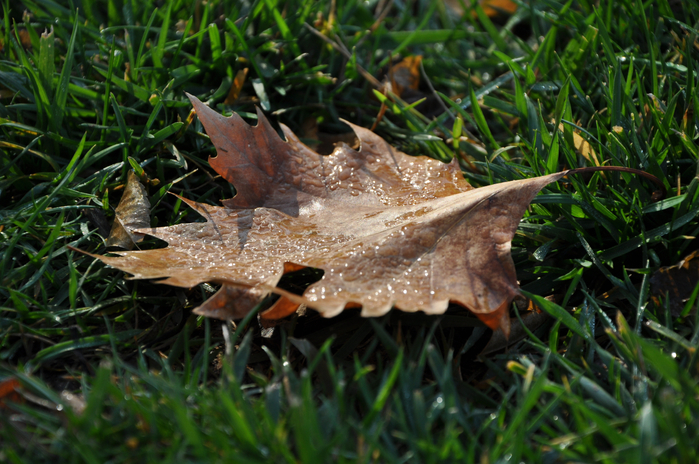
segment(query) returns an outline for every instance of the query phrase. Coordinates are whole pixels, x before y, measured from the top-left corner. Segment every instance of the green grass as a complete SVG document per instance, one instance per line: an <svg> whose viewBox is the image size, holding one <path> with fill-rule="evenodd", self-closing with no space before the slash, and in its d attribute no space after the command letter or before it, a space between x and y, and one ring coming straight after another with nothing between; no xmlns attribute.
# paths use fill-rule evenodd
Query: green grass
<svg viewBox="0 0 699 464"><path fill-rule="evenodd" d="M651 275L661 266L673 265L697 247L699 200L697 83L699 5L695 2L523 2L515 15L492 21L480 11L459 18L440 1L396 2L380 21L377 1L323 2L309 0L238 2L83 1L64 5L47 0L4 1L0 42L0 380L15 378L22 384L20 399L0 406L0 462L548 462L697 462L699 458L699 326L694 298L678 312L652 300ZM362 319L352 310L327 321L310 312L276 327L271 337L264 338L254 315L235 326L196 317L190 311L216 290L207 284L188 290L123 279L123 274L70 250L69 246L100 254L129 168L148 179L153 226L198 220L171 192L213 204L236 193L206 163L214 151L183 93L189 91L222 113L237 112L254 124L255 106L304 137L304 123L315 120L323 133L347 132L340 118L371 128L383 100L388 108L376 131L404 151L447 161L458 155L467 179L477 186L595 164L575 149L574 132L588 141L602 164L642 169L658 177L670 192L662 202L651 199L655 186L636 176L609 172L574 177L546 188L534 201L512 245L522 289L550 318L538 326L513 306L513 317L529 320L524 337L486 347L491 334L467 311L453 307L442 318L393 312L380 319ZM381 81L392 57L423 54L422 104L374 96L366 72ZM249 68L239 99L224 104L238 71ZM286 286L299 285L308 275L287 279ZM317 36L309 26L335 42L335 48Z"/></svg>

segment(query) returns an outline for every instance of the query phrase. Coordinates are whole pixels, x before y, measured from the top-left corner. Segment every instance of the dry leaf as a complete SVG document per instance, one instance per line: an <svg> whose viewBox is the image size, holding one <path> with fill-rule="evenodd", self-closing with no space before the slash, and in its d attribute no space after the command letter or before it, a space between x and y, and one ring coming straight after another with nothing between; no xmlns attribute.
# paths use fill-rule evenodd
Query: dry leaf
<svg viewBox="0 0 699 464"><path fill-rule="evenodd" d="M494 17L503 14L508 14L510 15L515 13L517 9L517 4L511 0L480 0L479 3L488 17Z"/></svg>
<svg viewBox="0 0 699 464"><path fill-rule="evenodd" d="M17 32L19 37L21 46L26 50L29 51L33 48L32 47L31 37L27 29L23 28L20 28Z"/></svg>
<svg viewBox="0 0 699 464"><path fill-rule="evenodd" d="M383 86L399 97L403 98L406 91L410 97L417 93L420 85L420 68L422 60L422 55L419 55L406 57L399 62L389 68L388 74Z"/></svg>
<svg viewBox="0 0 699 464"><path fill-rule="evenodd" d="M493 18L505 15L510 15L515 13L517 9L517 4L511 0L481 0L476 2L482 7L484 12L488 17ZM446 5L458 16L462 16L464 12L463 6L470 6L471 2L467 0L463 1L459 0L445 0ZM477 18L475 11L471 14L475 18Z"/></svg>
<svg viewBox="0 0 699 464"><path fill-rule="evenodd" d="M491 328L509 332L508 306L519 290L510 250L511 240L530 201L544 185L562 178L566 173L504 183L473 189L463 178L456 160L448 164L422 156L412 157L398 151L374 133L349 123L360 141L359 152L341 143L330 156L321 156L302 144L286 126L281 126L287 140L283 142L258 109L259 125L251 127L235 114L227 119L190 96L194 109L218 151L218 156L209 160L212 167L237 188L237 196L223 202L223 208L182 199L205 218L206 222L138 230L168 242L168 248L114 253L119 257L95 256L107 264L126 271L138 279L163 279L158 282L188 288L207 281L223 284L220 290L194 312L223 319L243 317L270 291L283 295L266 316L284 317L303 303L330 318L348 307L362 307L362 316L381 316L394 306L402 310L442 314L451 301L467 307ZM323 279L309 286L301 298L275 287L282 274L307 267L323 269Z"/></svg>
<svg viewBox="0 0 699 464"><path fill-rule="evenodd" d="M443 113L446 108L436 93L420 90L422 71L422 55L407 56L397 63L390 66L386 75L378 90L384 94L390 100L395 101L397 97L403 104L414 104L420 100L424 100L415 107L419 112L428 117L435 117ZM376 127L387 107L384 101L381 106L381 111L374 126ZM427 80L427 88L432 86Z"/></svg>
<svg viewBox="0 0 699 464"><path fill-rule="evenodd" d="M573 132L573 141L576 151L581 155L588 161L595 166L601 166L600 162L597 157L596 153L592 147L589 142L576 132ZM559 123L559 131L563 133L565 129L563 123Z"/></svg>
<svg viewBox="0 0 699 464"><path fill-rule="evenodd" d="M235 77L228 94L226 98L223 103L226 105L233 105L237 100L239 96L246 79L248 72L248 67L238 71Z"/></svg>
<svg viewBox="0 0 699 464"><path fill-rule="evenodd" d="M0 410L5 408L7 405L7 403L18 403L23 402L23 399L17 390L22 387L17 379L11 377L0 381Z"/></svg>
<svg viewBox="0 0 699 464"><path fill-rule="evenodd" d="M108 238L105 244L109 247L118 247L131 250L135 244L143 240L144 235L134 231L138 229L148 228L150 224L150 205L145 187L141 183L136 175L133 171L129 171L126 186L120 202L115 211L115 218Z"/></svg>
<svg viewBox="0 0 699 464"><path fill-rule="evenodd" d="M651 296L656 305L663 307L667 300L672 315L676 317L681 314L687 301L691 296L696 286L699 282L699 249L684 257L680 262L673 266L663 267L654 272L650 280L651 290Z"/></svg>

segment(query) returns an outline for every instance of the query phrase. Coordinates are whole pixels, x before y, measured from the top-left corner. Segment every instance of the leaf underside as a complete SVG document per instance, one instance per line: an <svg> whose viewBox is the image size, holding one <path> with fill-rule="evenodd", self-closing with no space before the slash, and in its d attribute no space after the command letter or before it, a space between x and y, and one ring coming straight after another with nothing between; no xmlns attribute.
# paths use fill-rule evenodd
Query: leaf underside
<svg viewBox="0 0 699 464"><path fill-rule="evenodd" d="M330 156L321 156L306 146L285 126L281 126L287 141L283 141L258 109L258 125L252 128L237 115L225 118L194 97L189 96L198 116L217 150L217 156L209 159L211 166L237 189L238 194L218 207L182 199L207 220L202 223L191 223L159 228L133 230L165 240L169 246L157 250L117 252L118 257L96 256L105 263L129 273L136 279L162 279L158 282L186 288L205 282L224 284L219 291L194 312L222 319L244 317L270 290L283 296L263 316L273 319L287 316L303 303L330 318L348 307L362 306L362 316L380 316L395 308L441 315L451 301L466 307L492 328L509 332L508 306L519 290L510 250L511 241L526 207L544 185L562 178L565 172L474 189L464 180L456 160L447 164L422 156L410 156L399 151L369 130L350 124L360 142L359 152L341 143ZM300 298L275 287L283 274L307 267L323 269L323 279L309 286Z"/></svg>
<svg viewBox="0 0 699 464"><path fill-rule="evenodd" d="M133 171L129 171L126 186L120 202L115 211L115 218L112 228L106 241L106 247L118 247L129 250L132 249L135 243L142 241L144 235L135 233L135 230L148 227L150 219L150 203L147 197L147 191Z"/></svg>

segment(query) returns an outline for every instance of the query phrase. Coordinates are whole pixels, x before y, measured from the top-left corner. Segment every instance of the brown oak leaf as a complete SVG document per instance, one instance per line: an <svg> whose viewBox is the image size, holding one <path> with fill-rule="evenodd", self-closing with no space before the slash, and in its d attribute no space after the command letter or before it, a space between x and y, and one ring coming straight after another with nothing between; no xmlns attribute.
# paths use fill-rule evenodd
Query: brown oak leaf
<svg viewBox="0 0 699 464"><path fill-rule="evenodd" d="M116 252L117 257L95 256L107 264L132 274L135 279L163 279L158 282L188 288L207 281L222 284L221 289L194 312L223 319L244 317L270 290L283 296L262 316L273 319L291 314L302 302L330 318L348 307L361 307L363 316L382 316L394 306L404 311L423 311L429 314L444 314L450 301L467 307L491 328L509 333L508 307L519 290L510 250L511 240L527 205L543 186L564 176L565 172L529 179L502 183L474 189L464 180L456 160L448 164L422 156L410 156L395 149L374 133L349 123L361 143L358 151L340 143L331 155L321 156L304 145L286 126L281 126L287 141L282 140L258 109L258 126L251 127L238 116L224 117L190 95L193 106L219 154L209 160L213 168L237 188L236 197L224 201L221 207L181 199L205 218L206 222L136 230L166 240L168 247L154 250ZM307 288L302 296L295 296L276 287L282 274L307 267L323 269L323 278Z"/></svg>

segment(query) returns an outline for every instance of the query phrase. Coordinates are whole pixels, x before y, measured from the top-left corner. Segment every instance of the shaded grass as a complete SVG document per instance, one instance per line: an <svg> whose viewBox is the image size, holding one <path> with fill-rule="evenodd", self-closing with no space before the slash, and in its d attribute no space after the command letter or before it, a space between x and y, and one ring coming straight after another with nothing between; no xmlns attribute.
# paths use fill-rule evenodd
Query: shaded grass
<svg viewBox="0 0 699 464"><path fill-rule="evenodd" d="M322 2L265 0L249 4L163 2L81 2L78 10L47 1L5 2L0 63L0 194L4 200L0 213L0 378L19 378L25 400L6 403L0 415L0 460L11 462L161 461L516 462L697 462L697 313L693 299L677 314L663 301L652 303L650 276L658 267L674 264L696 248L698 202L696 124L697 4L531 2L496 24L479 10L459 17L438 1L393 6L383 20L377 3L339 2L335 12ZM370 128L383 102L388 108L376 131L408 153L460 159L466 177L476 185L529 177L597 163L642 169L660 178L671 193L659 203L652 200L654 187L639 177L606 172L550 185L535 200L512 245L522 289L552 319L504 347L477 358L491 335L469 313L454 307L442 318L392 313L378 320L362 320L353 311L328 321L313 314L286 322L265 339L253 317L233 327L193 316L190 311L216 290L209 284L186 290L127 280L122 275L68 249L68 245L100 253L129 168L148 180L154 226L197 220L169 191L211 204L236 193L207 164L213 149L183 94L186 90L223 113L236 112L253 121L255 104L302 136L309 121L327 133L347 131L339 117ZM381 80L396 55L423 54L423 83L414 99L383 96L359 69ZM237 100L226 102L239 71L249 70ZM347 49L345 54L320 39L305 23ZM597 158L582 153L576 135L588 141Z"/></svg>

